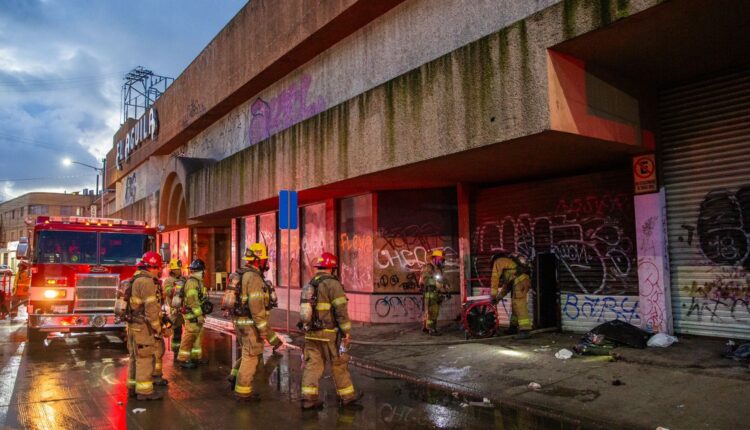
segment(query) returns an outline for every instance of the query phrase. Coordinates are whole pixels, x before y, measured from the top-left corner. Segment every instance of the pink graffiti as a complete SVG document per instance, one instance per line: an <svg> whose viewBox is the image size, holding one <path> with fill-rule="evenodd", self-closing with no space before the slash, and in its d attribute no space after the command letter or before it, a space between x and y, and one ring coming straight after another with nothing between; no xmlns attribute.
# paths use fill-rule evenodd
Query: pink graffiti
<svg viewBox="0 0 750 430"><path fill-rule="evenodd" d="M665 315L665 311L663 307L664 299L664 288L661 281L660 271L653 257L640 258L638 271L640 280L640 291L642 314L644 328L653 332L666 332Z"/></svg>
<svg viewBox="0 0 750 430"><path fill-rule="evenodd" d="M255 144L270 137L274 134L321 112L327 104L322 96L314 100L308 100L312 79L309 75L305 75L268 101L258 97L250 107L251 116L249 130L249 138L250 144Z"/></svg>

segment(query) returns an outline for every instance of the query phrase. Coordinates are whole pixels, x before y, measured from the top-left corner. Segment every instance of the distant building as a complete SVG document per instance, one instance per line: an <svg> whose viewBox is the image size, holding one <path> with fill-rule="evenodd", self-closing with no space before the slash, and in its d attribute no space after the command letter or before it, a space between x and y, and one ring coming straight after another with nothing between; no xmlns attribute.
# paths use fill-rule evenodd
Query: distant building
<svg viewBox="0 0 750 430"><path fill-rule="evenodd" d="M39 215L66 216L89 216L90 207L98 196L86 193L60 193L32 192L0 203L0 264L9 265L14 271L16 266L15 251L20 237L28 237L30 230L25 220L30 220Z"/></svg>

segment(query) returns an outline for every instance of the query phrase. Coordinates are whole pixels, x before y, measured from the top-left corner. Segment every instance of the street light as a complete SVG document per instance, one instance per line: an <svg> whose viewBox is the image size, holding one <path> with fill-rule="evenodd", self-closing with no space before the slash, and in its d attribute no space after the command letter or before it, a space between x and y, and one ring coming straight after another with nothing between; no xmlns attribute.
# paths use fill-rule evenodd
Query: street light
<svg viewBox="0 0 750 430"><path fill-rule="evenodd" d="M106 191L104 184L105 178L104 176L106 164L106 159L102 159L102 167L98 167L88 164L72 160L66 157L62 160L62 164L67 167L73 164L77 164L86 167L94 169L97 173L96 188L95 193L100 198L101 204L101 216L104 216L104 203L103 199ZM99 195L99 178L100 174L102 179L102 195L100 196Z"/></svg>

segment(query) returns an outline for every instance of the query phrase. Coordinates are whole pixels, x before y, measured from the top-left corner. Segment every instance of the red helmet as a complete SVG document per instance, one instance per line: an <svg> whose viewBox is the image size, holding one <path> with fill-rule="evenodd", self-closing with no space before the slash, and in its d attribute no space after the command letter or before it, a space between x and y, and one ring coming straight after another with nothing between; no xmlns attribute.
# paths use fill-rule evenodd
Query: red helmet
<svg viewBox="0 0 750 430"><path fill-rule="evenodd" d="M331 269L336 268L338 264L337 263L337 257L333 254L328 252L324 252L317 260L315 264L315 268Z"/></svg>
<svg viewBox="0 0 750 430"><path fill-rule="evenodd" d="M161 255L158 253L153 251L149 251L142 256L141 260L138 264L138 266L148 267L153 268L161 268L163 265L163 261Z"/></svg>

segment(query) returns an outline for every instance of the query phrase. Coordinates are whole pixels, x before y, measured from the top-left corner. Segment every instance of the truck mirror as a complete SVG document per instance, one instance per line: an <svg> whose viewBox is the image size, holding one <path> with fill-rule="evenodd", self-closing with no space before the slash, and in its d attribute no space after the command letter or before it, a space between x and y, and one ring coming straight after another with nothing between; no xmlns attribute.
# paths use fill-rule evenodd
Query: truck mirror
<svg viewBox="0 0 750 430"><path fill-rule="evenodd" d="M30 255L28 238L26 237L19 238L19 243L16 252L16 258L20 260L27 260Z"/></svg>
<svg viewBox="0 0 750 430"><path fill-rule="evenodd" d="M162 258L165 262L169 262L171 257L171 254L169 244L165 242L164 244L163 242L160 248L160 251Z"/></svg>

